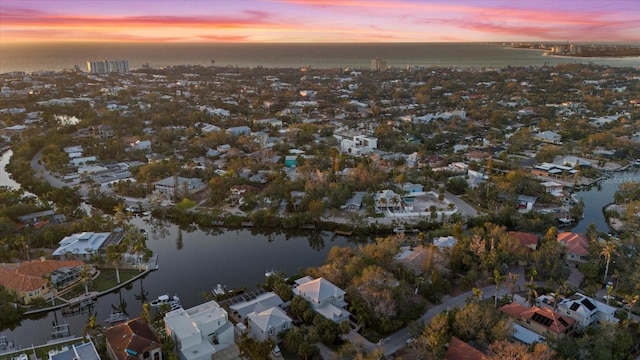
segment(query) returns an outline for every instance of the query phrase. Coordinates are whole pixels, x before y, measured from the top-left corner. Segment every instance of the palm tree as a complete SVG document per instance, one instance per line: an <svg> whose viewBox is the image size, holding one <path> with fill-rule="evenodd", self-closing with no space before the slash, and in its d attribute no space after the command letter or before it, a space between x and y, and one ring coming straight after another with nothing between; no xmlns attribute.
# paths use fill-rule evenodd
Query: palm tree
<svg viewBox="0 0 640 360"><path fill-rule="evenodd" d="M85 294L89 292L88 289L88 285L90 278L89 265L87 264L83 264L82 269L80 273L81 278L84 285L85 293Z"/></svg>
<svg viewBox="0 0 640 360"><path fill-rule="evenodd" d="M515 274L510 272L508 273L509 287L510 293L512 296L515 292L519 291L519 286L517 282L518 280L519 274Z"/></svg>
<svg viewBox="0 0 640 360"><path fill-rule="evenodd" d="M296 353L299 347L305 340L305 334L303 328L295 328L295 327L286 331L283 336L283 345L289 350Z"/></svg>
<svg viewBox="0 0 640 360"><path fill-rule="evenodd" d="M472 298L479 302L482 298L483 294L482 290L478 288L473 288L472 291Z"/></svg>
<svg viewBox="0 0 640 360"><path fill-rule="evenodd" d="M120 279L119 270L118 268L120 264L120 260L122 253L119 246L115 245L109 245L107 248L107 262L111 262L113 264L116 271L116 276L118 285L120 283Z"/></svg>
<svg viewBox="0 0 640 360"><path fill-rule="evenodd" d="M494 303L494 307L498 308L497 307L498 295L498 291L500 286L505 279L505 277L501 274L499 270L495 269L493 272L493 276L488 279L494 282L496 286L495 288Z"/></svg>
<svg viewBox="0 0 640 360"><path fill-rule="evenodd" d="M89 318L87 322L83 328L83 337L87 336L88 334L94 343L96 343L96 335L103 332L103 329L96 319L96 318L95 314L89 316Z"/></svg>
<svg viewBox="0 0 640 360"><path fill-rule="evenodd" d="M609 268L611 257L614 252L615 252L615 248L616 244L614 242L610 241L605 244L605 246L601 249L600 254L601 255L605 257L606 264L604 277L603 281L603 285L607 283L607 279Z"/></svg>
<svg viewBox="0 0 640 360"><path fill-rule="evenodd" d="M640 295L627 294L623 294L623 299L626 303L626 305L628 313L628 319L631 319L631 311L633 307L638 301L640 299Z"/></svg>

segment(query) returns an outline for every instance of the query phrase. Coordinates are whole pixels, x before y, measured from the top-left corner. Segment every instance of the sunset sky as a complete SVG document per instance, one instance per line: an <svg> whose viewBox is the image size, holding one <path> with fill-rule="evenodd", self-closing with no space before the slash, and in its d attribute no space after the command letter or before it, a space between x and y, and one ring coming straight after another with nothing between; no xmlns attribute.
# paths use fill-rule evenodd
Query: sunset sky
<svg viewBox="0 0 640 360"><path fill-rule="evenodd" d="M560 41L587 41L640 42L640 0L537 0L533 1L449 0L185 0L177 1L145 0L0 0L0 43L43 41L202 42L294 43L309 42L427 42Z"/></svg>

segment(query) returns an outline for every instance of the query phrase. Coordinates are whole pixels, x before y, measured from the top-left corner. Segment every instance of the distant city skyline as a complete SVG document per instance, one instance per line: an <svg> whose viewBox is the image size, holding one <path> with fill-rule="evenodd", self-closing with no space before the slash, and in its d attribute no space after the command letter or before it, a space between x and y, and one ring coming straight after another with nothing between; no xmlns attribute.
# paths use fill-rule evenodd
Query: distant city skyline
<svg viewBox="0 0 640 360"><path fill-rule="evenodd" d="M0 43L97 41L138 42L311 43L356 42L500 42L521 41L640 42L640 1L628 0L507 1L377 0L232 0L209 1L117 0L73 1L69 0L3 0L0 4Z"/></svg>

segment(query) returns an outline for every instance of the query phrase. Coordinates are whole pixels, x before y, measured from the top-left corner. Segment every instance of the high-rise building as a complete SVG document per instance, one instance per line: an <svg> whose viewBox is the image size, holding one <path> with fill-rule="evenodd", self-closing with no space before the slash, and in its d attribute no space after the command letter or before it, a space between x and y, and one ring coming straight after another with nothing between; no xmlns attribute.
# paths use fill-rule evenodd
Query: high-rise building
<svg viewBox="0 0 640 360"><path fill-rule="evenodd" d="M380 58L376 58L371 60L371 70L375 70L377 71L382 70L386 70L387 66L387 65L386 61Z"/></svg>
<svg viewBox="0 0 640 360"><path fill-rule="evenodd" d="M87 61L87 68L89 73L98 74L105 74L114 72L121 73L129 73L129 66L128 61L124 60L112 60L110 61L106 60L101 61Z"/></svg>

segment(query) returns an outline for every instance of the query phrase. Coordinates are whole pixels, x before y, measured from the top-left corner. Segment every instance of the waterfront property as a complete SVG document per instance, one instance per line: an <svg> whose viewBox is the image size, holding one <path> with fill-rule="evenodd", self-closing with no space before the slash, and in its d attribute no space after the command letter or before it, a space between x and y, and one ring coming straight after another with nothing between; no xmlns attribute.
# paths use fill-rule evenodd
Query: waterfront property
<svg viewBox="0 0 640 360"><path fill-rule="evenodd" d="M250 313L259 312L266 309L282 305L283 301L278 295L273 292L267 292L257 296L253 299L236 303L229 306L232 316L241 322L244 322L247 317Z"/></svg>
<svg viewBox="0 0 640 360"><path fill-rule="evenodd" d="M65 237L59 242L59 247L51 255L56 259L67 259L71 258L76 259L81 259L86 261L90 260L92 255L97 253L101 250L112 244L119 244L123 238L124 234L121 229L117 229L112 232L86 232L73 234Z"/></svg>
<svg viewBox="0 0 640 360"><path fill-rule="evenodd" d="M92 341L88 340L87 342L81 343L75 343L68 346L64 346L59 350L51 350L48 352L49 360L99 360L101 359Z"/></svg>
<svg viewBox="0 0 640 360"><path fill-rule="evenodd" d="M314 311L335 322L338 323L348 320L350 312L346 310L348 304L344 300L345 291L336 286L324 278L320 278L314 279L308 275L295 281L297 286L293 289L294 294L301 296L310 303Z"/></svg>
<svg viewBox="0 0 640 360"><path fill-rule="evenodd" d="M585 261L589 254L589 242L585 235L579 233L569 232L563 232L558 234L557 239L565 248L564 252L567 260L574 261Z"/></svg>
<svg viewBox="0 0 640 360"><path fill-rule="evenodd" d="M63 288L76 281L80 276L84 262L77 260L69 260L65 261L47 260L42 259L18 264L8 264L0 268L0 285L8 289L16 292L18 301L28 305L35 297L51 298L51 290L51 286L58 288ZM50 284L45 278L50 275Z"/></svg>
<svg viewBox="0 0 640 360"><path fill-rule="evenodd" d="M166 332L177 345L176 349L180 360L208 360L223 359L225 355L231 358L240 354L234 342L234 332L233 325L229 322L227 312L214 301L210 301L185 310L181 308L167 313L164 318Z"/></svg>
<svg viewBox="0 0 640 360"><path fill-rule="evenodd" d="M161 345L159 340L150 327L142 318L137 318L111 327L103 331L107 346L107 352L111 360L132 360L136 359L145 360L163 360Z"/></svg>

